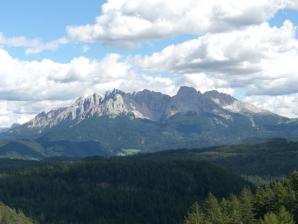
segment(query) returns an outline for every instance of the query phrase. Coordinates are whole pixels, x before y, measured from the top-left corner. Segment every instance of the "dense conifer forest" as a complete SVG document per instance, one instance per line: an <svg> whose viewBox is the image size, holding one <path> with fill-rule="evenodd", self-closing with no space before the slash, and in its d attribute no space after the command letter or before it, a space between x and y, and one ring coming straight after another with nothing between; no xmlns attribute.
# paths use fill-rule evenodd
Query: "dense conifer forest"
<svg viewBox="0 0 298 224"><path fill-rule="evenodd" d="M253 194L249 189L243 189L240 196L232 195L228 198L216 198L213 194L209 194L208 199L202 203L195 203L190 210L185 220L184 224L241 224L293 224L298 222L298 172L295 172L288 178L282 181L276 182L278 181L271 182L269 186L257 189Z"/></svg>
<svg viewBox="0 0 298 224"><path fill-rule="evenodd" d="M243 187L252 186L239 177L207 163L191 161L141 160L132 157L130 158L114 158L110 159L92 158L83 160L65 161L45 161L37 163L27 164L24 169L15 164L17 168L5 167L1 173L0 190L0 200L11 207L23 211L26 215L43 224L86 223L119 223L123 224L156 223L181 223L189 207L196 201L201 201L208 196L209 191L220 197L227 196L233 193L239 193Z"/></svg>
<svg viewBox="0 0 298 224"><path fill-rule="evenodd" d="M298 190L298 173L294 172L286 178L287 175L297 169L296 155L297 143L279 139L267 143L249 144L188 150L178 150L124 157L114 157L110 158L92 157L83 159L61 158L53 158L40 161L0 159L0 195L2 220L9 220L5 224L31 223L46 224L63 224L67 223L82 224L115 224L119 223L130 224L167 224L198 224L202 223L217 224L287 224L298 223L298 204L297 200ZM251 162L259 169L252 169ZM279 156L289 158L282 161ZM266 181L255 181L259 179Z"/></svg>

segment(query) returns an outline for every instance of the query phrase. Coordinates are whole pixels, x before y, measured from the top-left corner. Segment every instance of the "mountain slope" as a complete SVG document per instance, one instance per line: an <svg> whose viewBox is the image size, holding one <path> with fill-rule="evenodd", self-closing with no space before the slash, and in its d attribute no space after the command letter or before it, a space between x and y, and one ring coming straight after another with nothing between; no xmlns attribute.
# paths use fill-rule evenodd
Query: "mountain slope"
<svg viewBox="0 0 298 224"><path fill-rule="evenodd" d="M147 152L169 149L202 147L225 144L238 143L247 139L268 139L276 137L293 138L298 137L298 122L255 107L249 104L240 101L228 95L214 91L202 93L190 87L181 87L175 96L170 96L160 93L147 90L131 93L126 93L116 89L107 93L102 97L96 94L85 98L80 98L71 106L40 113L32 120L21 126L14 127L5 132L0 134L0 139L9 140L29 139L50 144L54 142L93 142L101 146L100 150L104 150L109 154L117 154L124 150L131 149ZM98 148L89 149L96 153ZM84 156L83 152L77 155Z"/></svg>
<svg viewBox="0 0 298 224"><path fill-rule="evenodd" d="M239 177L207 163L194 161L138 160L132 157L99 159L93 158L75 161L65 161L49 163L44 161L38 162L30 168L25 168L7 172L0 171L2 178L0 184L0 200L11 206L21 210L43 224L58 223L111 223L115 224L164 223L172 224L181 223L190 205L195 201L204 199L211 190L218 197L227 196L231 193L237 193L245 186L251 185Z"/></svg>
<svg viewBox="0 0 298 224"><path fill-rule="evenodd" d="M100 156L108 157L112 155L112 153L104 149L98 142L92 141L72 142L74 141L46 141L42 139L30 140L22 139L22 140L0 141L0 158L10 158L19 159L38 160L50 157L63 157L65 156L73 158L75 157Z"/></svg>
<svg viewBox="0 0 298 224"><path fill-rule="evenodd" d="M298 141L288 141L285 139L273 139L272 141L253 144L245 144L211 147L200 149L195 149L173 150L150 154L138 155L138 159L163 160L175 161L180 160L185 161L189 160L196 161L203 161L208 162L223 168L226 170L239 175L250 176L259 176L267 179L279 177L284 177L291 174L293 171L298 170Z"/></svg>

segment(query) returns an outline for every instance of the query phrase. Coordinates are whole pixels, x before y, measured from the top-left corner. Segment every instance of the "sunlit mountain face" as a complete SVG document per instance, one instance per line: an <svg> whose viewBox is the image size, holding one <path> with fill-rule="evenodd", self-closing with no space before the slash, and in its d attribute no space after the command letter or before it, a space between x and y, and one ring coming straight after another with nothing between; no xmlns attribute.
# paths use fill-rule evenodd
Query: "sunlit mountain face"
<svg viewBox="0 0 298 224"><path fill-rule="evenodd" d="M39 158L55 156L83 156L98 155L109 156L128 153L151 152L171 149L186 148L199 148L218 145L240 143L249 141L256 142L278 137L292 139L298 138L298 125L297 120L284 117L243 102L229 95L215 91L210 91L202 93L191 87L181 87L176 94L172 96L148 90L128 93L115 89L106 93L102 96L96 93L86 98L80 97L71 105L40 113L31 120L23 125L17 125L1 133L0 137L4 143L3 156L10 156L7 146L11 148L10 152L19 151L18 155L27 154Z"/></svg>

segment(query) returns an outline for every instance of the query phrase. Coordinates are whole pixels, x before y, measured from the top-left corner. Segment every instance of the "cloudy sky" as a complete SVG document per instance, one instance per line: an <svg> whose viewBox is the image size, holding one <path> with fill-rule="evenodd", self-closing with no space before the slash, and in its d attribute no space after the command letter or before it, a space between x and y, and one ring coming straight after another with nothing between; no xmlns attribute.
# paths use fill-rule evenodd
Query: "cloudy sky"
<svg viewBox="0 0 298 224"><path fill-rule="evenodd" d="M94 92L103 93L114 88L129 91L141 90L145 88L173 95L181 85L191 85L202 92L214 89L230 94L240 99L288 117L298 117L298 0L150 0L64 0L1 0L0 5L0 127L6 127L12 124L25 122L41 111L68 104L78 97L88 95Z"/></svg>

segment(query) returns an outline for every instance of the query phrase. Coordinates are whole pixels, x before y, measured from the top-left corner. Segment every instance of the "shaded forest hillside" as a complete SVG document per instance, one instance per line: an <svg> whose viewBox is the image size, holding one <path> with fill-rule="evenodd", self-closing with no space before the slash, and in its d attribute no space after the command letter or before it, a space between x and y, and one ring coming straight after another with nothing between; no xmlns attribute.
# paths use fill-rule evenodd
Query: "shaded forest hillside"
<svg viewBox="0 0 298 224"><path fill-rule="evenodd" d="M28 164L23 168L4 167L1 172L0 193L0 200L10 206L23 211L27 215L44 224L81 223L119 223L123 224L156 223L167 223L172 224L181 223L188 209L194 201L201 201L211 192L220 197L240 192L243 187L251 185L239 177L228 173L221 169L204 162L189 161L147 160L139 160L132 157L127 158L116 158L108 159L94 158L72 161L45 161Z"/></svg>

